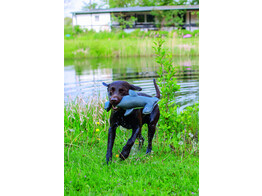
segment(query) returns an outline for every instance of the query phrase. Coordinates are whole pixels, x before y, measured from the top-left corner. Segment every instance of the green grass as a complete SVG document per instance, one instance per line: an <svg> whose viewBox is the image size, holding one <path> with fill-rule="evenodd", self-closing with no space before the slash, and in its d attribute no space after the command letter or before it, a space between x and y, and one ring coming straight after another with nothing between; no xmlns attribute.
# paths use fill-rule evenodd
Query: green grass
<svg viewBox="0 0 262 196"><path fill-rule="evenodd" d="M79 98L75 102L71 102L65 106L64 115L64 179L65 195L170 195L193 195L198 195L199 185L199 168L198 145L185 133L183 137L184 144L178 147L170 145L170 141L174 140L175 137L170 140L164 137L165 133L156 132L156 136L153 141L153 153L149 155L145 155L147 143L147 131L146 126L143 127L142 134L146 140L142 149L139 152L137 141L132 149L129 157L125 161L121 161L118 156L127 140L131 135L131 130L127 130L122 128L117 129L115 144L113 150L113 154L112 163L108 165L105 164L105 159L107 144L107 133L109 126L109 122L110 111L108 114L103 108L103 102L93 101L85 103L83 99Z"/></svg>
<svg viewBox="0 0 262 196"><path fill-rule="evenodd" d="M192 156L182 158L177 156L171 152L161 152L154 143L155 152L149 156L145 156L145 146L140 152L137 150L138 145L133 146L133 152L127 160L123 161L120 160L114 156L113 161L109 166L105 165L106 141L100 141L91 148L86 145L79 147L75 147L70 150L70 160L65 162L65 194L68 195L166 195L170 194L179 195L192 195L192 192L198 193L199 185L199 168L198 157ZM120 145L119 136L121 133L119 130L114 149L114 155L116 155L123 145Z"/></svg>
<svg viewBox="0 0 262 196"><path fill-rule="evenodd" d="M145 32L145 33L138 31L129 34L124 32L106 32L96 33L91 31L91 32L82 33L78 34L73 34L69 37L65 36L64 45L64 59L81 58L87 58L110 57L135 57L150 56L154 55L153 43L155 34L158 33L166 37L166 42L165 46L171 51L174 56L199 56L199 40L198 36L194 36L190 38L183 39L178 33L170 32Z"/></svg>

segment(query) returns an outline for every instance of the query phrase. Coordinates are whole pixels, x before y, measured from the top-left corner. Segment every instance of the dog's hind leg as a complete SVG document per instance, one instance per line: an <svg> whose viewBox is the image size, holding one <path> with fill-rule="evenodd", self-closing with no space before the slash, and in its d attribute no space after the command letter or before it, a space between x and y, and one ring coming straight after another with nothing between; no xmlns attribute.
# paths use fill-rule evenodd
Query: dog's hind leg
<svg viewBox="0 0 262 196"><path fill-rule="evenodd" d="M150 115L150 121L146 124L148 124L148 145L147 149L146 154L150 153L152 150L152 142L156 129L156 125L159 119L160 114L158 104L154 109L152 113Z"/></svg>
<svg viewBox="0 0 262 196"><path fill-rule="evenodd" d="M145 140L141 133L141 131L138 135L137 139L139 140L139 146L138 148L140 151L144 143L144 139Z"/></svg>
<svg viewBox="0 0 262 196"><path fill-rule="evenodd" d="M152 150L152 141L155 133L156 127L156 125L154 124L148 124L148 145L147 149L146 154L150 153Z"/></svg>

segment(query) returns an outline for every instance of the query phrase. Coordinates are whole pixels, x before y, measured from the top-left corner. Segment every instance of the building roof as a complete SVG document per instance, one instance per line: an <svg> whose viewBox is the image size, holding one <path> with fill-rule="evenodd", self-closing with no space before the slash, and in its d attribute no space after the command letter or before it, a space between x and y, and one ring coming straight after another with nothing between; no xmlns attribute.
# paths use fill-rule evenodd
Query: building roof
<svg viewBox="0 0 262 196"><path fill-rule="evenodd" d="M85 11L72 12L72 14L84 14L101 13L111 13L128 12L142 12L156 10L185 10L183 9L190 10L199 10L199 5L178 5L176 6L157 6L139 7L132 7L118 8L100 9L96 9Z"/></svg>

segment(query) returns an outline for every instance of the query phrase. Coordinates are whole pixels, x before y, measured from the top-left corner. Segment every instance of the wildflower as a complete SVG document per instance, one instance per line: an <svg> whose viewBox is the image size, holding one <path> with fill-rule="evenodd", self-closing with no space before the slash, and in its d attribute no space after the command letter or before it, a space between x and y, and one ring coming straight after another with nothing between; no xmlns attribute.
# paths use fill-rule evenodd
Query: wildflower
<svg viewBox="0 0 262 196"><path fill-rule="evenodd" d="M99 129L96 129L96 132L99 132Z"/></svg>
<svg viewBox="0 0 262 196"><path fill-rule="evenodd" d="M69 129L70 132L74 132L76 130L72 129Z"/></svg>
<svg viewBox="0 0 262 196"><path fill-rule="evenodd" d="M194 194L194 192L191 193Z"/></svg>
<svg viewBox="0 0 262 196"><path fill-rule="evenodd" d="M70 183L72 182L71 180Z"/></svg>
<svg viewBox="0 0 262 196"><path fill-rule="evenodd" d="M116 153L116 157L119 157L118 153L117 155Z"/></svg>
<svg viewBox="0 0 262 196"><path fill-rule="evenodd" d="M177 144L182 145L183 145L183 142L181 141Z"/></svg>
<svg viewBox="0 0 262 196"><path fill-rule="evenodd" d="M193 134L191 133L188 134L190 135L188 136L193 137Z"/></svg>
<svg viewBox="0 0 262 196"><path fill-rule="evenodd" d="M84 177L86 178L86 174Z"/></svg>
<svg viewBox="0 0 262 196"><path fill-rule="evenodd" d="M100 140L100 138L97 138L97 140Z"/></svg>
<svg viewBox="0 0 262 196"><path fill-rule="evenodd" d="M95 123L98 125L101 123L97 122Z"/></svg>

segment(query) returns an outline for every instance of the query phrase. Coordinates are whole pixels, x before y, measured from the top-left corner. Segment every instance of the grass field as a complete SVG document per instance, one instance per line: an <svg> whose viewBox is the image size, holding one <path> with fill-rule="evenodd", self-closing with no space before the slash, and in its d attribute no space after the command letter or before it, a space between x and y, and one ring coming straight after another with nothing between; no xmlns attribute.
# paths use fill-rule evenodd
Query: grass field
<svg viewBox="0 0 262 196"><path fill-rule="evenodd" d="M81 58L87 58L110 57L135 57L150 56L154 55L153 42L155 39L154 35L162 32L154 32L155 34L148 34L140 32L136 32L128 34L123 32L116 33L104 32L99 33L91 32L88 32L68 37L65 36L64 45L64 59ZM171 51L174 56L199 56L199 37L195 35L193 37L184 39L180 36L176 35L172 32L164 34L162 33L165 37L166 43L166 47Z"/></svg>
<svg viewBox="0 0 262 196"><path fill-rule="evenodd" d="M64 141L65 145L64 152L64 181L65 195L199 195L199 167L198 144L192 147L188 143L190 137L186 133L182 144L178 147L172 147L168 142L162 133L157 132L153 142L153 153L149 155L145 155L147 143L147 131L146 126L143 127L142 134L146 140L142 149L139 151L137 141L131 151L129 158L122 162L118 156L127 140L131 135L131 130L127 130L122 128L117 129L115 144L113 150L113 156L112 163L108 165L105 163L105 159L107 144L107 133L109 126L108 120L110 115L103 108L103 102L92 101L86 104L83 99L79 98L75 102L71 102L65 106L64 115Z"/></svg>

